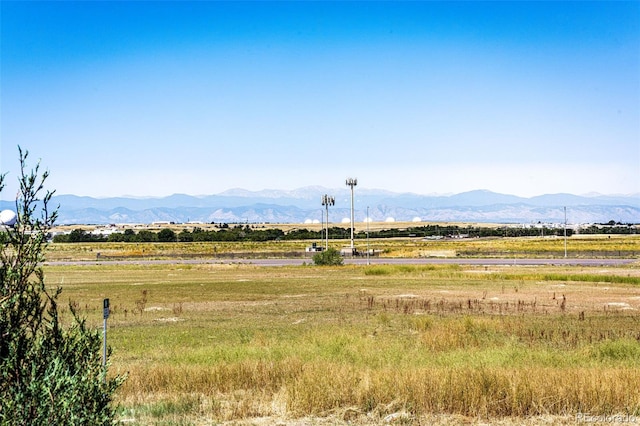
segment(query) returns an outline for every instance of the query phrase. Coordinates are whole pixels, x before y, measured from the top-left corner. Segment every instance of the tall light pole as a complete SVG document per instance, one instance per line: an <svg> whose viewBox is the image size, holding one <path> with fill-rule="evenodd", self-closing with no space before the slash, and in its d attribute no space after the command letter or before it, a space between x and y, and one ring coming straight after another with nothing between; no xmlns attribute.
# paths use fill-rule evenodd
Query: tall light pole
<svg viewBox="0 0 640 426"><path fill-rule="evenodd" d="M351 187L351 250L352 256L355 252L354 243L354 188L357 184L357 178L346 178L346 185Z"/></svg>
<svg viewBox="0 0 640 426"><path fill-rule="evenodd" d="M369 224L370 220L369 213L369 206L367 206L367 219L366 217L367 223L367 232L366 230L367 238L367 265L370 265L370 257L369 238Z"/></svg>
<svg viewBox="0 0 640 426"><path fill-rule="evenodd" d="M325 250L328 250L328 241L329 223L328 208L330 205L333 206L335 205L335 198L326 194L324 196L323 194L321 201L322 201L322 205L325 206L326 210L326 239Z"/></svg>
<svg viewBox="0 0 640 426"><path fill-rule="evenodd" d="M324 238L323 236L324 230L324 212L321 208L321 242Z"/></svg>
<svg viewBox="0 0 640 426"><path fill-rule="evenodd" d="M567 222L566 209L566 205L564 208L564 257L567 258Z"/></svg>

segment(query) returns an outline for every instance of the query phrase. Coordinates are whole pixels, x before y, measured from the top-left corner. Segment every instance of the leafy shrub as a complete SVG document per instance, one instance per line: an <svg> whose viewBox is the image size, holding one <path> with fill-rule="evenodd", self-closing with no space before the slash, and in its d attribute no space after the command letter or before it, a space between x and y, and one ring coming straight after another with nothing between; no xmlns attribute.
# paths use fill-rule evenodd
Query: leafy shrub
<svg viewBox="0 0 640 426"><path fill-rule="evenodd" d="M333 248L330 248L325 251L319 252L314 255L312 259L315 265L324 266L335 266L343 264L343 259L339 251Z"/></svg>
<svg viewBox="0 0 640 426"><path fill-rule="evenodd" d="M49 213L47 206L54 192L47 192L41 201L38 196L49 173L38 174L38 167L25 175L25 162L29 153L20 151L21 174L20 179L20 193L16 202L18 221L14 228L0 230L0 425L53 425L62 424L85 425L115 425L115 410L112 406L112 396L124 379L120 377L108 378L102 365L100 332L87 328L84 320L77 316L73 306L69 306L73 316L73 325L65 329L59 320L57 302L61 289L47 290L41 265L47 235L56 220L57 212ZM0 175L0 193L3 189L5 175ZM42 208L40 218L35 215L36 205Z"/></svg>

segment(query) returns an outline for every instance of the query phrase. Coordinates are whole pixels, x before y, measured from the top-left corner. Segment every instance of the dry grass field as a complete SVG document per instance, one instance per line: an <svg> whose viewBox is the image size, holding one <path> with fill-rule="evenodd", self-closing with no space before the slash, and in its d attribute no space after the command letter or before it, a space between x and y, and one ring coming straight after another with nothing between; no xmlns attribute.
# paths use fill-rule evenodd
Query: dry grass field
<svg viewBox="0 0 640 426"><path fill-rule="evenodd" d="M47 283L63 287L62 300L69 299L96 328L102 325L102 298L109 297L112 308L108 331L112 353L110 373L129 375L118 395L122 423L146 425L241 424L575 424L577 420L640 420L640 279L640 263L622 267L423 266L259 267L248 265L110 265L46 266Z"/></svg>
<svg viewBox="0 0 640 426"><path fill-rule="evenodd" d="M323 241L285 241L264 242L200 242L178 243L70 243L50 244L46 254L48 260L53 261L128 259L155 259L178 258L187 259L227 257L249 258L270 257L311 257L310 253L305 253L305 248L313 242L323 245ZM391 238L370 240L369 248L376 251L380 257L493 257L510 258L541 257L560 258L564 257L564 239L557 237L523 237L513 238L454 239L450 240L424 240L420 238ZM567 240L567 254L573 258L640 258L640 239L637 235L623 236L587 235L575 235ZM349 240L329 240L329 246L337 249L351 245ZM356 248L363 252L367 251L367 241L359 238L356 242Z"/></svg>

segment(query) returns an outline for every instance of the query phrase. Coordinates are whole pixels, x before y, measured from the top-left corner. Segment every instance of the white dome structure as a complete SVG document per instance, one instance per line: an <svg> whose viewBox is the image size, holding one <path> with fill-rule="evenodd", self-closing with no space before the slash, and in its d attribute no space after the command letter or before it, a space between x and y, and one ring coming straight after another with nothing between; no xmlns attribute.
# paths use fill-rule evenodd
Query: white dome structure
<svg viewBox="0 0 640 426"><path fill-rule="evenodd" d="M422 219L419 217L414 217L412 220L412 222L422 222Z"/></svg>
<svg viewBox="0 0 640 426"><path fill-rule="evenodd" d="M304 222L304 224L312 224L313 222L313 220L311 219L306 219Z"/></svg>
<svg viewBox="0 0 640 426"><path fill-rule="evenodd" d="M9 226L11 227L15 225L17 221L17 217L16 213L11 210L4 210L0 212L0 225Z"/></svg>
<svg viewBox="0 0 640 426"><path fill-rule="evenodd" d="M341 222L341 223L345 224L343 223L349 223L351 222L350 218L343 218Z"/></svg>
<svg viewBox="0 0 640 426"><path fill-rule="evenodd" d="M395 222L395 218L391 217L387 217L385 220L385 222L392 223L390 222Z"/></svg>

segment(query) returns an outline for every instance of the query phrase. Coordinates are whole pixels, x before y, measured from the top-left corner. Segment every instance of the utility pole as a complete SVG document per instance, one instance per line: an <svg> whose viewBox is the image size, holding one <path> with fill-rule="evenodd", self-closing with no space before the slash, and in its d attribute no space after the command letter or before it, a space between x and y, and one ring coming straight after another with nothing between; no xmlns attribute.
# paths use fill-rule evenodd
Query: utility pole
<svg viewBox="0 0 640 426"><path fill-rule="evenodd" d="M321 208L321 239L320 237L321 243L324 238L325 238L323 235L325 226L324 217L324 212Z"/></svg>
<svg viewBox="0 0 640 426"><path fill-rule="evenodd" d="M564 208L564 257L567 258L567 224L566 205Z"/></svg>
<svg viewBox="0 0 640 426"><path fill-rule="evenodd" d="M370 265L370 257L369 238L369 224L370 220L369 213L369 206L367 206L367 219L366 217L367 223L367 232L366 230L367 238L367 265Z"/></svg>
<svg viewBox="0 0 640 426"><path fill-rule="evenodd" d="M352 257L355 253L354 240L354 188L357 184L357 178L346 178L346 185L351 187L351 251Z"/></svg>

